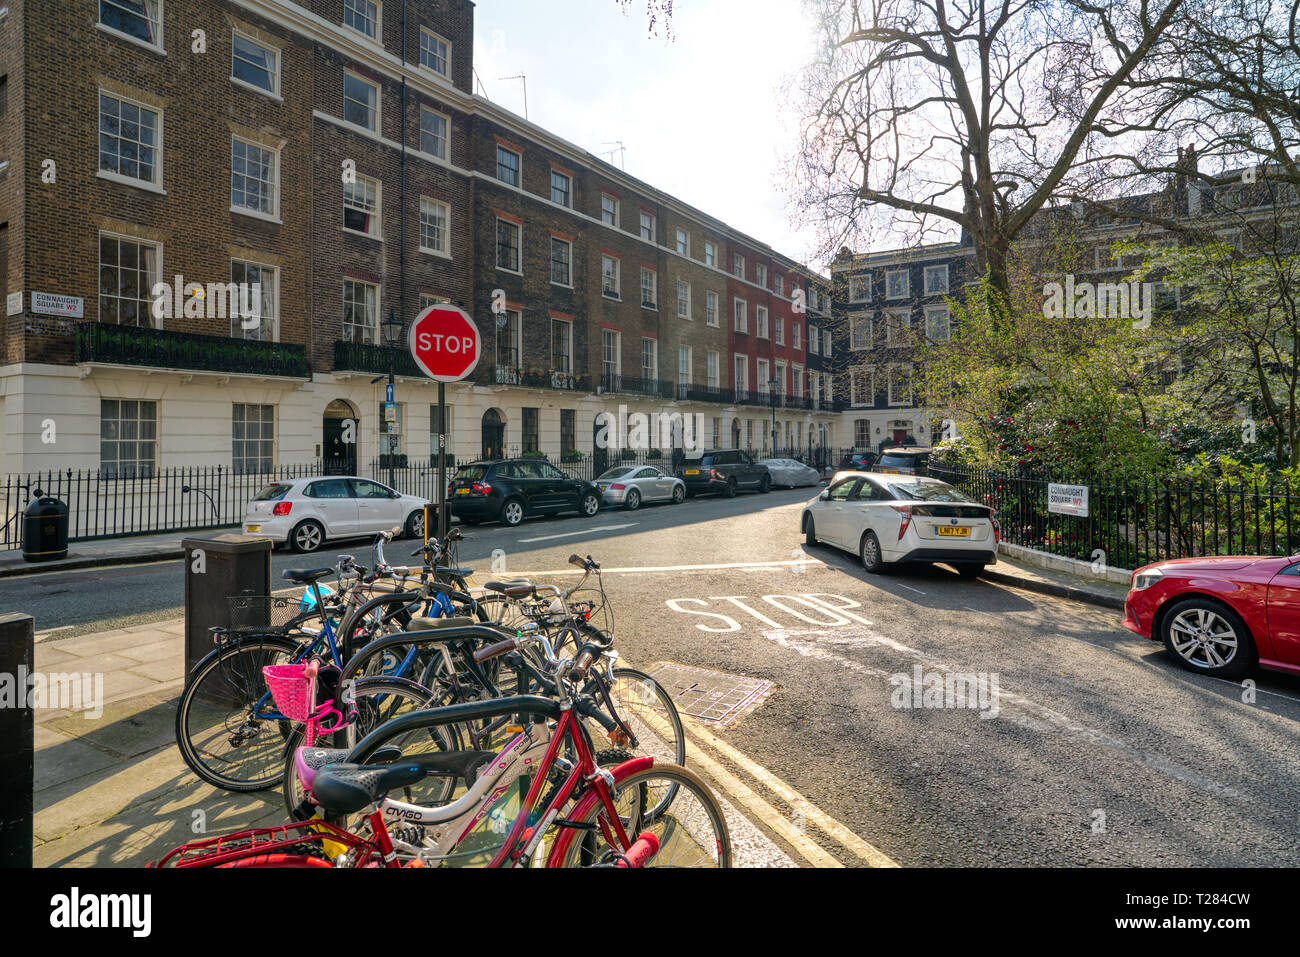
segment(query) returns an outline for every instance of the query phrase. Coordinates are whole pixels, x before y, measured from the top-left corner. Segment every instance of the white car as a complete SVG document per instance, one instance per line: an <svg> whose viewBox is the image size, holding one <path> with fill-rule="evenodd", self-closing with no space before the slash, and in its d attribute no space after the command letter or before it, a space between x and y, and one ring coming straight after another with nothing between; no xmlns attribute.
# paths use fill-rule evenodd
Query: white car
<svg viewBox="0 0 1300 957"><path fill-rule="evenodd" d="M286 544L299 552L314 552L328 539L355 538L402 526L407 537L421 537L424 532L425 498L401 494L373 480L349 476L321 476L272 483L260 489L244 510L243 530L247 534L262 535Z"/></svg>
<svg viewBox="0 0 1300 957"><path fill-rule="evenodd" d="M794 488L803 486L818 485L824 480L817 470L794 459L784 458L761 459L758 464L767 466L773 486Z"/></svg>
<svg viewBox="0 0 1300 957"><path fill-rule="evenodd" d="M985 566L996 563L999 529L990 507L971 499L947 483L927 477L856 472L837 473L825 491L806 505L801 520L807 546L824 542L857 554L868 573L883 573L896 564L943 562L954 566L963 577L976 577Z"/></svg>

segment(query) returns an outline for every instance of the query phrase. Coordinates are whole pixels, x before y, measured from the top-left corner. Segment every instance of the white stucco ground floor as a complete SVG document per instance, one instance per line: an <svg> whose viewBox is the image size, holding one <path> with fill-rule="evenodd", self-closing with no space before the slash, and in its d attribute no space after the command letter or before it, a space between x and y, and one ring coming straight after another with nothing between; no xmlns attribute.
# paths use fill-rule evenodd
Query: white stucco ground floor
<svg viewBox="0 0 1300 957"><path fill-rule="evenodd" d="M233 467L247 472L320 462L340 453L353 459L358 469L368 469L381 454L395 452L412 465L426 464L437 447L437 385L429 381L398 377L395 387L396 433L390 433L384 412L386 378L364 373L316 373L310 380L128 366L19 364L0 368L0 475L55 470L114 470L123 476L179 467ZM771 449L774 428L778 449L839 449L857 445L859 411L836 413L786 408L771 408L508 386L457 384L447 386L449 452L458 459L538 450L557 460L564 449L592 452L602 425L614 424L620 441L644 441L635 431L641 422L651 447L671 449L661 435L670 416L692 416L684 445ZM896 420L913 419L917 441L928 441L929 419L910 409L871 415L872 448Z"/></svg>

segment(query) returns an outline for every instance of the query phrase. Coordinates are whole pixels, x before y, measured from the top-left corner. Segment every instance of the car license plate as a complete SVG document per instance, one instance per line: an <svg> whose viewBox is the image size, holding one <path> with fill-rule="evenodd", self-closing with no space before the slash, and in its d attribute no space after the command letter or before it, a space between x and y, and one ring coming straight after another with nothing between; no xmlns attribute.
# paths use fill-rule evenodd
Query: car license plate
<svg viewBox="0 0 1300 957"><path fill-rule="evenodd" d="M876 470L878 473L893 474L900 474L897 470L891 469L880 468Z"/></svg>
<svg viewBox="0 0 1300 957"><path fill-rule="evenodd" d="M936 534L940 536L961 537L970 537L970 527L964 526L936 526Z"/></svg>
<svg viewBox="0 0 1300 957"><path fill-rule="evenodd" d="M256 533L261 531L261 524L255 525L245 525L245 533Z"/></svg>
<svg viewBox="0 0 1300 957"><path fill-rule="evenodd" d="M684 471L684 475L690 475L694 476L700 474L700 470L696 469L688 469Z"/></svg>
<svg viewBox="0 0 1300 957"><path fill-rule="evenodd" d="M456 495L466 495L470 494L471 489L465 488L461 488L456 490Z"/></svg>

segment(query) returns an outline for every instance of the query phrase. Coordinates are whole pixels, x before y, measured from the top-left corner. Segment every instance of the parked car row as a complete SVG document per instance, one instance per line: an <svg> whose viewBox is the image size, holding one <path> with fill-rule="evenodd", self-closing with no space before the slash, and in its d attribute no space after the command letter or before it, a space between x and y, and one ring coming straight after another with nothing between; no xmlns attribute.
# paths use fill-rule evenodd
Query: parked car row
<svg viewBox="0 0 1300 957"><path fill-rule="evenodd" d="M742 489L765 493L774 486L795 487L820 483L818 472L788 458L757 461L741 450L710 450L697 457L685 459L675 475L656 465L614 465L592 481L570 477L550 462L535 458L486 460L463 466L450 478L447 493L450 516L471 525L494 520L513 528L529 516L574 512L590 518L606 506L633 510L652 503L678 504L697 493L733 496ZM353 476L320 476L270 484L258 491L244 512L244 532L265 535L297 551L316 551L326 540L356 537L402 525L410 538L423 536L426 498L402 494L378 482Z"/></svg>

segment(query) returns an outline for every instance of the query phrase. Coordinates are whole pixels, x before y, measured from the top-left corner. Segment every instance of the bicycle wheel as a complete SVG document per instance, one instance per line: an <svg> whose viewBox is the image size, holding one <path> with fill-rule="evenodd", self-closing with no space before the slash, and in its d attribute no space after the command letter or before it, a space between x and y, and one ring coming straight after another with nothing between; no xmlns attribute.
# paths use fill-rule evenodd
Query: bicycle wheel
<svg viewBox="0 0 1300 957"><path fill-rule="evenodd" d="M652 833L659 840L659 851L643 866L652 867L732 867L732 854L729 833L721 807L704 781L687 768L671 765L657 765L632 774L613 788L614 804L630 841L645 833ZM597 800L577 817L569 819L580 825L597 825L555 848L547 866L584 867L610 862L626 848L611 848L605 837L606 832L614 833L605 805ZM676 793L667 810L657 812L651 810L664 804L663 795L671 789Z"/></svg>
<svg viewBox="0 0 1300 957"><path fill-rule="evenodd" d="M200 661L185 686L176 712L176 742L187 765L202 779L219 788L239 793L268 789L281 779L286 742L293 724L279 715L262 672L264 666L289 663L297 659L305 645L281 635L255 635L235 639Z"/></svg>
<svg viewBox="0 0 1300 957"><path fill-rule="evenodd" d="M657 762L686 766L686 741L681 719L669 692L652 676L631 668L614 668L614 683L609 690L615 711L637 738L636 754L654 756ZM662 806L657 805L650 810L656 814L663 812L677 793L670 789L661 795ZM593 696L598 703L604 702L593 681L584 690ZM588 726L593 735L609 733L588 718Z"/></svg>
<svg viewBox="0 0 1300 957"><path fill-rule="evenodd" d="M395 717L446 703L434 692L414 682L398 678L358 678L354 689L359 719L354 724L319 741L321 748L350 748L373 729ZM401 750L404 757L439 751L459 750L462 744L454 724L429 728L389 742ZM304 738L304 727L297 725L290 736L282 778L282 789L286 808L291 818L305 796L295 765L294 757ZM434 806L448 802L457 784L447 777L430 776L417 784L407 787L401 800L425 806Z"/></svg>

